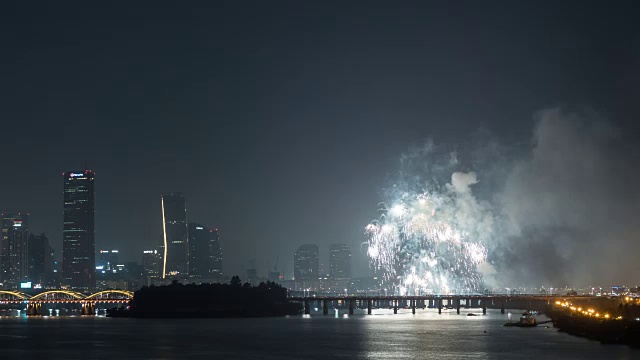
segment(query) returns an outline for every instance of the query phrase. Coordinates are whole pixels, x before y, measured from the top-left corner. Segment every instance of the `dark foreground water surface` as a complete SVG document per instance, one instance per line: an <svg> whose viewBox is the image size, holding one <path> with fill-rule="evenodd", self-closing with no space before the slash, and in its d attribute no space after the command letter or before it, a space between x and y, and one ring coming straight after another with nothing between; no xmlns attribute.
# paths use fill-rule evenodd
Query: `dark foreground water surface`
<svg viewBox="0 0 640 360"><path fill-rule="evenodd" d="M396 315L387 310L378 310L376 315L332 316L313 315L305 317L246 319L155 319L151 320L96 317L0 317L0 359L217 359L329 359L333 358L390 359L534 359L640 359L640 351L618 345L606 345L561 333L551 327L525 328L508 328L501 326L509 319L498 311L490 311L488 315L474 317L456 314L452 311L439 315L433 310L418 310L416 316L406 312Z"/></svg>

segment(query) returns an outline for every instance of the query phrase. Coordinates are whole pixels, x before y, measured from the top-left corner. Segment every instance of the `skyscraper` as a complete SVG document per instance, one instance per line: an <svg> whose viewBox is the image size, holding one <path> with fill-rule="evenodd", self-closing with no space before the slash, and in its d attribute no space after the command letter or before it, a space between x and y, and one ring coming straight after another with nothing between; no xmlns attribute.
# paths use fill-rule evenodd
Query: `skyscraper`
<svg viewBox="0 0 640 360"><path fill-rule="evenodd" d="M294 256L294 275L296 282L314 282L318 280L319 276L319 253L318 246L314 244L307 244L299 247Z"/></svg>
<svg viewBox="0 0 640 360"><path fill-rule="evenodd" d="M30 234L28 242L29 270L29 280L33 282L34 286L39 284L44 287L51 284L53 275L53 249L49 246L49 241L45 234L36 235Z"/></svg>
<svg viewBox="0 0 640 360"><path fill-rule="evenodd" d="M144 250L142 258L142 265L145 273L147 277L154 278L159 278L161 274L162 270L162 257L158 250Z"/></svg>
<svg viewBox="0 0 640 360"><path fill-rule="evenodd" d="M209 246L208 229L202 225L195 223L189 223L188 227L189 247L189 274L191 277L204 278L208 277L209 267Z"/></svg>
<svg viewBox="0 0 640 360"><path fill-rule="evenodd" d="M67 172L63 173L64 183L63 245L62 284L68 286L73 290L81 292L92 292L95 288L95 237L94 218L95 212L94 173L89 169L82 172Z"/></svg>
<svg viewBox="0 0 640 360"><path fill-rule="evenodd" d="M345 244L331 244L330 247L330 270L329 274L332 279L337 280L343 280L351 278L351 254L349 246Z"/></svg>
<svg viewBox="0 0 640 360"><path fill-rule="evenodd" d="M221 249L221 245L219 239L219 233L217 228L209 229L210 233L209 235L210 243L209 241L210 256L210 260L209 271L212 278L217 279L221 279L223 272L223 254Z"/></svg>
<svg viewBox="0 0 640 360"><path fill-rule="evenodd" d="M219 278L222 274L222 255L219 242L217 229L212 229L196 223L190 223L188 228L190 253L189 254L189 273L191 277L195 277L203 279Z"/></svg>
<svg viewBox="0 0 640 360"><path fill-rule="evenodd" d="M20 283L28 280L29 265L28 264L28 246L29 224L29 214L25 213L20 213L16 214L2 214L2 279L6 288L18 288Z"/></svg>
<svg viewBox="0 0 640 360"><path fill-rule="evenodd" d="M184 197L182 193L170 193L162 195L163 236L164 240L163 269L163 278L170 277L183 277L189 275L189 251L186 209Z"/></svg>

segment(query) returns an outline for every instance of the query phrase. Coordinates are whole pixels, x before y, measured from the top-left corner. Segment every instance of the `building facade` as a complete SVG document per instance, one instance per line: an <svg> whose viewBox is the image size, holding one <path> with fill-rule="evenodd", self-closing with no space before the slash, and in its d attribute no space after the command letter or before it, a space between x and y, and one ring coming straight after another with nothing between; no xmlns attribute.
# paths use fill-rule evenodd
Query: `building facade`
<svg viewBox="0 0 640 360"><path fill-rule="evenodd" d="M92 292L95 288L96 281L95 266L95 202L94 183L95 175L90 169L79 172L67 172L63 173L64 184L63 195L64 201L63 222L63 240L62 285L78 292Z"/></svg>
<svg viewBox="0 0 640 360"><path fill-rule="evenodd" d="M190 253L189 251L189 273L191 278L208 279L219 279L222 274L222 256L217 229L212 229L196 223L190 223L188 228Z"/></svg>
<svg viewBox="0 0 640 360"><path fill-rule="evenodd" d="M351 278L351 252L349 246L345 244L331 244L330 247L330 265L329 274L331 279L338 280L345 280Z"/></svg>
<svg viewBox="0 0 640 360"><path fill-rule="evenodd" d="M170 193L162 195L163 238L164 242L163 267L162 274L164 278L183 278L189 275L189 251L187 221L185 199L182 193Z"/></svg>
<svg viewBox="0 0 640 360"><path fill-rule="evenodd" d="M1 250L2 266L2 282L4 287L16 289L20 287L20 283L28 281L29 269L28 241L29 231L29 213L18 213L16 214L2 214L2 246Z"/></svg>
<svg viewBox="0 0 640 360"><path fill-rule="evenodd" d="M31 234L28 241L29 273L29 279L32 283L34 288L46 288L49 286L53 285L53 260L54 252L50 245L48 237L44 234L37 235Z"/></svg>
<svg viewBox="0 0 640 360"><path fill-rule="evenodd" d="M99 261L97 265L97 269L107 271L111 271L116 270L116 266L118 265L119 250L99 250Z"/></svg>
<svg viewBox="0 0 640 360"><path fill-rule="evenodd" d="M301 290L305 289L316 290L318 286L319 275L319 250L317 245L313 244L306 244L299 247L295 253L294 258L294 279L296 283L296 290Z"/></svg>
<svg viewBox="0 0 640 360"><path fill-rule="evenodd" d="M147 277L156 279L161 277L162 267L162 257L158 250L144 250L142 257L142 265L144 269L145 273Z"/></svg>
<svg viewBox="0 0 640 360"><path fill-rule="evenodd" d="M210 229L209 238L210 239L209 246L210 254L210 266L209 271L212 278L217 279L221 279L223 275L223 255L220 241L218 228L213 228L215 229Z"/></svg>

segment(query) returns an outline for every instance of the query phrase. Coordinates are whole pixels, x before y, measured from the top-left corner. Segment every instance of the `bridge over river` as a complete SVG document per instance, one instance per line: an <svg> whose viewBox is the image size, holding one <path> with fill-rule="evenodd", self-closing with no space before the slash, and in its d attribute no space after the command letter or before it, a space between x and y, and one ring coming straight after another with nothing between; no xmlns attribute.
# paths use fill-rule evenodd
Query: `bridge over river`
<svg viewBox="0 0 640 360"><path fill-rule="evenodd" d="M541 309L559 299L584 299L588 300L597 297L591 296L542 295L538 294L519 294L517 295L434 295L412 296L379 296L357 295L331 296L315 296L289 297L289 300L303 302L305 314L310 314L312 307L322 307L324 316L329 313L329 308L348 306L350 315L354 314L354 309L367 309L367 313L371 314L373 308L393 308L396 315L399 308L410 308L415 315L417 308L437 308L440 314L443 308L455 309L459 315L461 308L482 308L483 314L486 314L487 308L500 308L503 315L506 308L517 309Z"/></svg>
<svg viewBox="0 0 640 360"><path fill-rule="evenodd" d="M35 294L29 294L24 292L7 290L0 290L0 307L7 309L22 309L26 307L27 315L43 315L53 309L81 309L82 315L94 315L96 312L96 307L101 305L106 306L110 304L114 307L125 305L133 298L133 292L125 290L114 289L101 291L91 294L84 294L70 290L61 289L57 290L48 290Z"/></svg>

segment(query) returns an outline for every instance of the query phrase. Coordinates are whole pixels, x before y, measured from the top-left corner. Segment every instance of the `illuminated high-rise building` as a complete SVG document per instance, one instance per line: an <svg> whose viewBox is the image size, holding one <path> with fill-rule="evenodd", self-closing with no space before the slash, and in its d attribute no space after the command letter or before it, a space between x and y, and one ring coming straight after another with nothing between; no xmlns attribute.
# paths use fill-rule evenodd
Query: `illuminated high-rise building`
<svg viewBox="0 0 640 360"><path fill-rule="evenodd" d="M62 285L67 286L71 289L80 292L92 292L95 288L95 228L94 223L95 211L94 174L90 169L78 172L64 172L63 177L64 181L63 242Z"/></svg>
<svg viewBox="0 0 640 360"><path fill-rule="evenodd" d="M217 229L212 229L196 223L190 223L188 227L189 243L190 250L189 253L189 273L191 277L203 279L219 278L222 274L222 255L219 242Z"/></svg>
<svg viewBox="0 0 640 360"><path fill-rule="evenodd" d="M209 240L209 247L210 253L209 272L212 278L221 278L223 273L223 255L219 238L219 233L217 228L213 228L215 229L210 229Z"/></svg>
<svg viewBox="0 0 640 360"><path fill-rule="evenodd" d="M19 288L21 282L28 281L29 270L28 257L29 216L26 212L16 214L2 214L2 248L1 252L2 262L2 278L4 286L8 288Z"/></svg>
<svg viewBox="0 0 640 360"><path fill-rule="evenodd" d="M303 281L318 280L319 276L319 250L317 245L313 244L307 244L299 247L294 256L294 276L296 281L300 280Z"/></svg>
<svg viewBox="0 0 640 360"><path fill-rule="evenodd" d="M349 246L345 244L331 244L330 247L330 277L335 280L343 280L351 278L351 254Z"/></svg>
<svg viewBox="0 0 640 360"><path fill-rule="evenodd" d="M151 278L159 278L161 274L162 270L162 257L158 250L144 250L142 257L142 265L144 269L145 275Z"/></svg>
<svg viewBox="0 0 640 360"><path fill-rule="evenodd" d="M182 193L170 193L162 195L163 238L164 242L163 267L163 278L170 277L186 277L189 273L189 251L186 209L185 200Z"/></svg>

